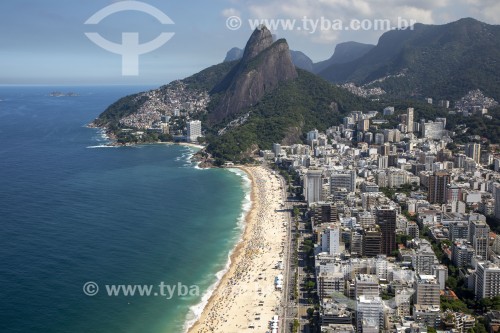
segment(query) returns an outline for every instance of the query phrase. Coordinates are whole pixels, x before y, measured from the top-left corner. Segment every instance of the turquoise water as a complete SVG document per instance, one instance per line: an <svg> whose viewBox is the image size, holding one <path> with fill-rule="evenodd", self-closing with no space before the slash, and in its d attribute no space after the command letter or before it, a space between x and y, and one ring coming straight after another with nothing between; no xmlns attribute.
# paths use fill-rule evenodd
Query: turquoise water
<svg viewBox="0 0 500 333"><path fill-rule="evenodd" d="M181 332L186 321L199 312L202 296L217 279L216 274L226 267L229 252L241 234L242 202L248 208L248 182L238 173L225 170L200 170L188 160L193 149L179 146L155 145L114 148L102 148L105 139L99 131L84 126L118 97L144 89L127 87L79 87L65 88L43 87L0 87L0 262L0 332ZM107 296L105 285L157 285L162 282L167 285L197 286L202 293L197 296L174 297L170 300L162 296ZM82 288L90 280L100 285L99 293L92 297L85 295ZM81 95L77 97L48 97L52 90L75 91Z"/></svg>

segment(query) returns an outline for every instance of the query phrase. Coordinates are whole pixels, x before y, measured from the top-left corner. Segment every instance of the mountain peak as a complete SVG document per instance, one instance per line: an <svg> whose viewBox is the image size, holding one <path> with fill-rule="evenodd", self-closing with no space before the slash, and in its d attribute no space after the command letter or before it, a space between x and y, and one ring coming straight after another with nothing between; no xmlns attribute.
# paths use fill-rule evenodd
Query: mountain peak
<svg viewBox="0 0 500 333"><path fill-rule="evenodd" d="M221 94L220 101L213 111L210 115L210 119L213 123L217 123L229 116L237 113L258 103L264 95L272 91L280 84L285 81L292 80L298 77L296 69L292 62L290 51L287 43L283 38L273 43L273 38L271 33L264 25L254 31L247 43L245 48L243 57L224 78L221 82L212 89L211 94Z"/></svg>
<svg viewBox="0 0 500 333"><path fill-rule="evenodd" d="M474 18L470 17L464 17L466 18L462 18L454 22L450 22L452 23L459 24L479 24L484 25L485 23L478 20Z"/></svg>
<svg viewBox="0 0 500 333"><path fill-rule="evenodd" d="M262 25L257 28L252 34L246 45L243 56L243 61L248 61L252 59L267 48L273 44L273 37L270 31L266 26Z"/></svg>

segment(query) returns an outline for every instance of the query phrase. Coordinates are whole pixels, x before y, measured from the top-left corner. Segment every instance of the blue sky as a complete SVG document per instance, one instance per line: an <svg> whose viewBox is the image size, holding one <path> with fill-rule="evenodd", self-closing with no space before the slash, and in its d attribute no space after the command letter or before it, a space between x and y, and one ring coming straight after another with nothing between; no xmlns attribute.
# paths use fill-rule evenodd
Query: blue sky
<svg viewBox="0 0 500 333"><path fill-rule="evenodd" d="M248 19L296 19L301 25L304 17L313 20L327 19L341 21L347 24L353 19L389 19L395 23L398 17L430 24L442 24L464 17L473 17L491 24L500 24L500 3L496 0L291 0L284 1L270 0L190 0L184 1L162 0L143 0L171 17L175 24L166 26L147 14L136 11L125 11L111 15L94 26L84 25L85 21L102 8L119 1L103 0L1 0L0 8L0 84L163 84L175 79L183 78L211 65L221 62L229 49L235 46L243 47L252 31ZM330 57L337 43L352 40L375 44L383 31L336 31L318 28L314 33L300 29L275 29L274 34L287 39L292 49L303 51L316 62ZM141 44L154 39L162 32L174 32L175 36L161 47L139 57L139 76L122 76L121 55L111 53L94 44L85 36L84 32L97 32L110 41L119 43L123 32L139 32ZM236 16L241 18L242 26L236 30L227 29L227 17Z"/></svg>

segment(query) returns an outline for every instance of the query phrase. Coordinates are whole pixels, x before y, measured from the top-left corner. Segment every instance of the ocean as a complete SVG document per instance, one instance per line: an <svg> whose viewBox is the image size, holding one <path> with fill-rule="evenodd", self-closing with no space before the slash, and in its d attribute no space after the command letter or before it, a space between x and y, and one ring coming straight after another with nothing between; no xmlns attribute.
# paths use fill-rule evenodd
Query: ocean
<svg viewBox="0 0 500 333"><path fill-rule="evenodd" d="M250 205L249 182L243 173L236 170L199 169L190 159L194 151L191 147L164 144L129 147L106 147L106 138L100 130L84 126L119 97L153 87L8 87L2 86L0 93L0 332L57 332L153 333L182 332L188 323L196 318L214 285L227 267L229 254L241 235L244 216ZM152 286L152 293L140 295L136 289L134 296L112 295L110 287L121 286ZM50 97L50 91L74 91L77 97ZM176 287L177 293L166 293Z"/></svg>

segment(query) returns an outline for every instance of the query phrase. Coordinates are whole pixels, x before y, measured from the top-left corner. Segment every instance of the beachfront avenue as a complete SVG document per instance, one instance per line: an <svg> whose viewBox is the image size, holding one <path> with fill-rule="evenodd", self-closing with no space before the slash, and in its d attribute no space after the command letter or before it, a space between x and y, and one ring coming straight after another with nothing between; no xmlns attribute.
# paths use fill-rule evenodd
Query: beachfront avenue
<svg viewBox="0 0 500 333"><path fill-rule="evenodd" d="M196 285L187 286L180 282L173 284L167 284L163 281L156 285L124 284L118 285L108 284L104 285L105 295L111 297L163 297L169 300L174 298L187 297L195 297L200 295L200 288ZM100 290L99 286L96 282L90 281L83 284L83 290L84 294L90 297L98 295Z"/></svg>

